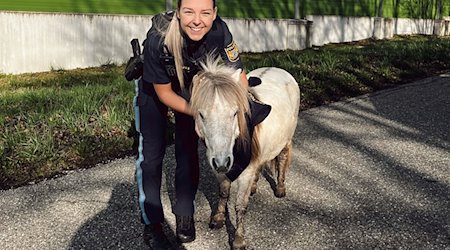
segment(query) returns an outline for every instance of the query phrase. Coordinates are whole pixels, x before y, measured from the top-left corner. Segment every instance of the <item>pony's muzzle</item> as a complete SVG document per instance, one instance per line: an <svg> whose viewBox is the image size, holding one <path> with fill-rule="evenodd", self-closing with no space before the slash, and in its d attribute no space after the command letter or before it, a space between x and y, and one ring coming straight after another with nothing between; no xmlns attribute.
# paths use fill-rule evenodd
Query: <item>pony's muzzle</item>
<svg viewBox="0 0 450 250"><path fill-rule="evenodd" d="M214 169L219 173L223 173L228 172L229 168L231 164L231 157L227 156L229 157L217 158L216 157L212 159L212 164Z"/></svg>

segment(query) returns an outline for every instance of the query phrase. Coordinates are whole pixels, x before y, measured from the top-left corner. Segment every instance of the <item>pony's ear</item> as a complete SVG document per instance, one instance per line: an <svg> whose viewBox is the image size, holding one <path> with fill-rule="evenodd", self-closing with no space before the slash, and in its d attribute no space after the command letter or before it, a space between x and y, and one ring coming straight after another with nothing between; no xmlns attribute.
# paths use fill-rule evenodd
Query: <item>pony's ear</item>
<svg viewBox="0 0 450 250"><path fill-rule="evenodd" d="M196 83L198 78L198 74L196 74L193 76L192 83ZM191 88L192 86L194 84L191 84Z"/></svg>
<svg viewBox="0 0 450 250"><path fill-rule="evenodd" d="M199 138L204 139L204 136L201 131L199 127L198 128L199 124L198 126L198 121L195 121L195 130L197 134L199 137Z"/></svg>
<svg viewBox="0 0 450 250"><path fill-rule="evenodd" d="M240 75L242 71L242 69L238 69L233 73L232 77L236 82L240 82Z"/></svg>

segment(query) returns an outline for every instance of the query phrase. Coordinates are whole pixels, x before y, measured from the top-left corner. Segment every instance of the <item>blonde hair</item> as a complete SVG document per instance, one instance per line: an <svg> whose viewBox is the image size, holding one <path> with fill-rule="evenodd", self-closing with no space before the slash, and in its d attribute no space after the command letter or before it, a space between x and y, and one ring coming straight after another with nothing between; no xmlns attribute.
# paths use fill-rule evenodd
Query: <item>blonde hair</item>
<svg viewBox="0 0 450 250"><path fill-rule="evenodd" d="M183 68L184 66L182 54L183 42L183 38L181 33L180 26L176 12L174 15L165 33L164 43L167 47L167 48L174 58L177 77L179 81L181 89L183 89L185 85L184 86L184 81Z"/></svg>

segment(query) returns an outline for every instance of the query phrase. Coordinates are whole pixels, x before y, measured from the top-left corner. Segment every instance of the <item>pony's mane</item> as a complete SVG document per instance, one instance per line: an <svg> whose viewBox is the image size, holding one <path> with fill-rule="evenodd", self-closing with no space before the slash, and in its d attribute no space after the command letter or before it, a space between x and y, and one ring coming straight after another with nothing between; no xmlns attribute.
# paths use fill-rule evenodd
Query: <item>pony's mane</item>
<svg viewBox="0 0 450 250"><path fill-rule="evenodd" d="M257 154L260 150L253 147L258 145L258 143L255 144L255 140L248 141L248 131L247 127L246 114L250 115L250 109L247 91L244 88L241 83L236 81L232 76L236 73L236 69L221 63L219 58L214 59L211 55L207 55L205 63L201 63L202 69L194 78L192 84L191 107L195 112L208 107L212 107L215 94L222 100L238 106L238 123L240 134L237 141L239 146L245 147L248 143L252 143L252 155Z"/></svg>

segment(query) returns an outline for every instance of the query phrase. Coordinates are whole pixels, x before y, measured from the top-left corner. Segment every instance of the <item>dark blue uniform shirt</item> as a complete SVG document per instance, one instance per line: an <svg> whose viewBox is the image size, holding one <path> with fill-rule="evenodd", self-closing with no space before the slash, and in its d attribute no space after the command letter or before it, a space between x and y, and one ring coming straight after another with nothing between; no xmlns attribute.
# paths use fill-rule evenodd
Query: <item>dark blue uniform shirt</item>
<svg viewBox="0 0 450 250"><path fill-rule="evenodd" d="M226 24L218 15L213 23L210 31L199 41L192 41L186 36L184 36L183 54L185 87L188 89L193 77L200 69L200 62L203 61L208 53L215 53L221 56L225 63L236 68L244 69L242 63L239 57L238 49ZM143 78L145 89L149 89L151 84L165 84L171 82L173 90L177 92L180 90L178 78L176 77L175 64L173 58L164 47L164 39L160 31L165 29L173 18L174 12L169 12L156 15L152 19L152 28L148 31L146 40L144 43L144 63Z"/></svg>

